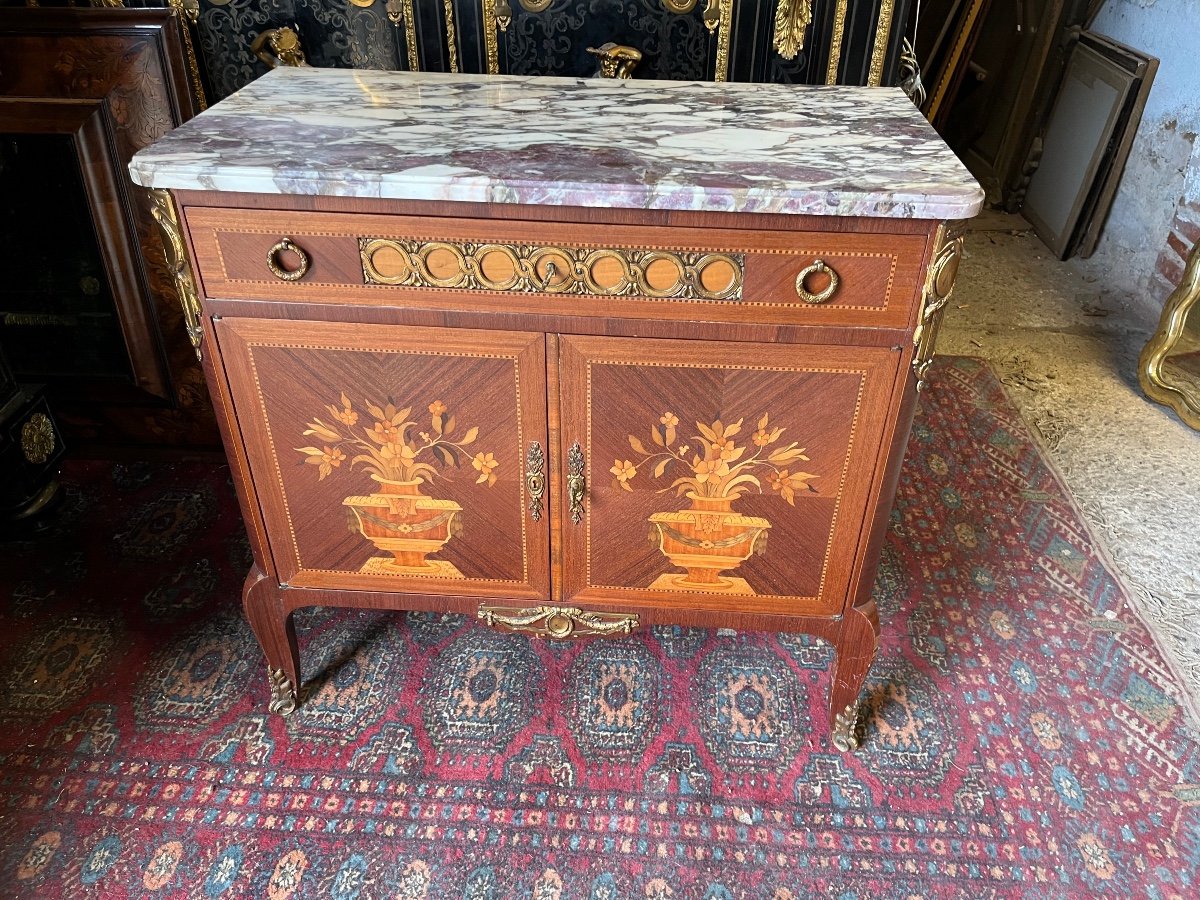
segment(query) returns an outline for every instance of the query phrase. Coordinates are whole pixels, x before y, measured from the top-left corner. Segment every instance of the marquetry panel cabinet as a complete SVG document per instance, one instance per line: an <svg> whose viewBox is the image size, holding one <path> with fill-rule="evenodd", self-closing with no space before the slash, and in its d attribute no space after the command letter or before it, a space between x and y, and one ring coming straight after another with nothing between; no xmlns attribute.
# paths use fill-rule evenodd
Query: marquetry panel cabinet
<svg viewBox="0 0 1200 900"><path fill-rule="evenodd" d="M872 582L918 388L930 355L937 318L952 285L961 241L957 230L937 221L594 209L158 191L164 230L189 248L178 274L197 285L190 310L257 557L246 587L245 608L268 656L277 713L294 709L300 667L291 610L316 604L466 612L489 625L557 638L623 634L658 623L810 632L836 645L829 723L839 748L854 747L857 698L878 641Z"/></svg>

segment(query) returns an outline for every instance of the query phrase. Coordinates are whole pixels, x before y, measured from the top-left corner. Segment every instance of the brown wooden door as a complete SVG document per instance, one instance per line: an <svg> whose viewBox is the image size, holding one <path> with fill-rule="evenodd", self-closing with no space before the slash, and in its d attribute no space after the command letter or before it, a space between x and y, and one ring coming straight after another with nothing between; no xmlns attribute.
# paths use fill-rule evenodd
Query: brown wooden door
<svg viewBox="0 0 1200 900"><path fill-rule="evenodd" d="M568 484L571 446L578 442L586 486L583 515L573 523L566 490L561 494L563 599L582 604L635 605L784 614L830 614L843 608L859 543L900 353L884 348L703 342L565 336L560 339L562 443L559 454L563 484Z"/></svg>
<svg viewBox="0 0 1200 900"><path fill-rule="evenodd" d="M216 321L216 332L280 582L293 586L454 596L545 599L549 586L548 512L534 517L526 477L531 443L546 447L545 338L542 334L228 318Z"/></svg>

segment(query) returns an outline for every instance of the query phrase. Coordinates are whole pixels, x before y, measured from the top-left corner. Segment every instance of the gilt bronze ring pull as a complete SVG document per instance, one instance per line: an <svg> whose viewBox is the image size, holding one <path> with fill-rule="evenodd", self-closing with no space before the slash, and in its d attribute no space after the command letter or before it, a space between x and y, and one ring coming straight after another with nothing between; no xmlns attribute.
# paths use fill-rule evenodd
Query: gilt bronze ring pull
<svg viewBox="0 0 1200 900"><path fill-rule="evenodd" d="M840 278L834 269L821 259L816 259L813 263L800 271L795 282L797 294L805 302L811 304L821 304L831 299L837 291L840 284ZM824 289L816 293L811 292L806 285L810 276L822 274L829 278L829 283Z"/></svg>
<svg viewBox="0 0 1200 900"><path fill-rule="evenodd" d="M281 280L289 282L297 281L304 277L309 270L310 262L308 255L296 244L289 238L284 238L270 248L267 254L267 264L271 272ZM285 251L295 254L300 262L294 269L286 269L280 264L279 257Z"/></svg>

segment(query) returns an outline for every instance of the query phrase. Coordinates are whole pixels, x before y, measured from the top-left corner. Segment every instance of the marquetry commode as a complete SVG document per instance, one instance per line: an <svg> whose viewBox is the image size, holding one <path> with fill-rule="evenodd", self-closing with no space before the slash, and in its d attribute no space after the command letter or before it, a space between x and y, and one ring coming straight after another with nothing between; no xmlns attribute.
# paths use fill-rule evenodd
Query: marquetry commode
<svg viewBox="0 0 1200 900"><path fill-rule="evenodd" d="M899 90L435 75L280 68L194 119L133 159L133 178L153 191L197 352L202 356L255 555L243 605L267 656L275 713L295 708L300 660L290 614L299 606L326 605L466 612L488 625L558 638L624 634L657 623L814 633L835 645L829 721L838 748L854 747L858 695L876 650L879 626L870 591L914 409L961 250L960 222L978 212L982 192Z"/></svg>

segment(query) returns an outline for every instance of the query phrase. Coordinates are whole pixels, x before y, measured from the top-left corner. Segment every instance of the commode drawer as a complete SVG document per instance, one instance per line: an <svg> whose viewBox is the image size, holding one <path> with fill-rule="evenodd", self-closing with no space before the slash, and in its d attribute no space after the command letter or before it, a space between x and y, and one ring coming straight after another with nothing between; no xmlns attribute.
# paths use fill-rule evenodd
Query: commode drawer
<svg viewBox="0 0 1200 900"><path fill-rule="evenodd" d="M741 323L845 325L904 328L911 326L926 238L922 235L554 223L517 220L494 221L409 216L239 210L192 207L185 210L204 293L209 297L458 309Z"/></svg>

